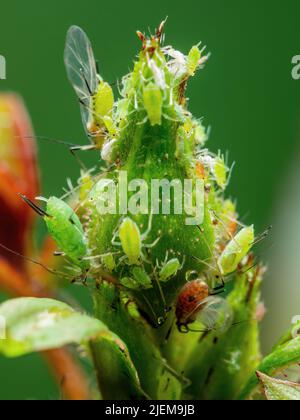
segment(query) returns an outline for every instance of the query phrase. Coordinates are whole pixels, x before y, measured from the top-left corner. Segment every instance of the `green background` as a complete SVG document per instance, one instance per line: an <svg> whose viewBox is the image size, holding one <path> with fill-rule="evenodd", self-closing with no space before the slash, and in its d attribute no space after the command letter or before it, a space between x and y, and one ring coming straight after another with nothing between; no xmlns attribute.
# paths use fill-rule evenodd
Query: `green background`
<svg viewBox="0 0 300 420"><path fill-rule="evenodd" d="M80 143L86 142L75 96L66 78L62 56L66 31L71 24L77 24L85 29L92 41L102 76L113 83L131 68L133 58L140 46L134 30L154 29L165 16L169 16L166 31L166 42L186 53L193 44L202 40L212 54L208 64L190 84L188 92L192 112L199 117L204 116L204 124L213 128L208 146L212 151L229 151L229 162L236 162L228 193L237 198L240 215L246 223L255 223L258 233L271 224L282 186L288 175L290 164L298 152L300 121L300 83L291 79L291 57L300 53L299 25L300 9L299 0L280 1L200 0L195 1L153 0L147 2L137 1L62 0L26 1L6 0L1 3L0 52L7 59L7 80L0 82L0 90L18 91L25 99L37 134ZM57 398L58 392L40 356L31 356L18 360L0 360L0 399L37 398ZM78 167L65 147L39 142L39 152L43 183L43 195L60 194L67 177L77 179ZM264 346L269 347L269 339L278 336L278 329L273 317L279 312L270 299L270 311L264 328L267 338ZM270 297L276 285L268 276L266 280L266 291ZM289 314L279 317L279 324L287 325L289 318ZM280 311L289 306L288 295L283 299ZM91 164L96 157L93 153L88 159ZM263 245L266 249L272 238Z"/></svg>

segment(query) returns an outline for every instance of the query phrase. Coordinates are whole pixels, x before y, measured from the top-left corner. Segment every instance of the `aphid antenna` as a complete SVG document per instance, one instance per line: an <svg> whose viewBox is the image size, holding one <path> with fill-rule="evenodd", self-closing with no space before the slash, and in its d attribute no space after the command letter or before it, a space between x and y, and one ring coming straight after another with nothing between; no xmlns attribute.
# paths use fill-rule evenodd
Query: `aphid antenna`
<svg viewBox="0 0 300 420"><path fill-rule="evenodd" d="M234 161L231 165L229 169L229 171L226 184L225 189L228 186L231 180L232 174L233 174L233 170L235 166L236 162Z"/></svg>
<svg viewBox="0 0 300 420"><path fill-rule="evenodd" d="M220 215L219 217L213 209L212 212L215 218L220 222L224 229L224 230L231 240L234 240L237 245L238 245L237 241L234 238L234 236L227 228L224 221ZM238 221L234 219L228 217L228 220L236 222Z"/></svg>
<svg viewBox="0 0 300 420"><path fill-rule="evenodd" d="M20 193L18 194L25 203L35 211L38 215L42 217L46 217L50 218L51 216L45 211L39 207L32 201L24 195Z"/></svg>
<svg viewBox="0 0 300 420"><path fill-rule="evenodd" d="M66 273L56 270L52 269L48 267L42 263L24 255L7 247L3 244L0 243L0 248L1 248L10 253L24 260L41 267L50 274L62 277L69 277Z"/></svg>
<svg viewBox="0 0 300 420"><path fill-rule="evenodd" d="M214 272L218 272L217 273L216 279L221 281L221 285L224 289L225 285L225 280L220 267L219 266L217 259L214 254L208 242L205 237L205 235L203 235L203 237L211 254L212 258L213 258L215 263L215 267L205 262L205 260L202 260L196 257L192 256L192 258L194 258L200 262L206 265L211 270ZM200 226L197 227L200 229Z"/></svg>
<svg viewBox="0 0 300 420"><path fill-rule="evenodd" d="M71 152L72 156L74 156L77 161L79 165L82 169L86 170L86 168L84 164L81 160L75 153L76 151L83 150L93 150L95 149L91 147L91 145L86 146L73 143L59 139L52 138L45 136L28 136L22 138L29 138L33 139L36 138L37 140L41 140L61 145L68 147L69 151ZM15 137L19 137L21 136L17 136Z"/></svg>
<svg viewBox="0 0 300 420"><path fill-rule="evenodd" d="M210 264L206 262L206 261L199 258L195 256L191 256L191 258L192 258L198 262L199 262L207 266L207 268L212 269L210 270L215 270L215 267L214 267Z"/></svg>
<svg viewBox="0 0 300 420"><path fill-rule="evenodd" d="M257 236L254 241L252 245L255 245L260 242L264 240L269 234L272 228L272 225L270 225L267 229Z"/></svg>
<svg viewBox="0 0 300 420"><path fill-rule="evenodd" d="M167 311L167 305L164 293L162 287L158 278L156 274L156 271L154 271L153 274L154 280L155 278L155 283L159 291L160 296L162 301L163 307L164 305L164 310Z"/></svg>
<svg viewBox="0 0 300 420"><path fill-rule="evenodd" d="M39 136L35 135L33 136L13 136L16 138L30 139L34 139L46 141L52 143L63 145L69 147L75 147L79 145L75 143L74 143L59 139L53 138L46 136Z"/></svg>
<svg viewBox="0 0 300 420"><path fill-rule="evenodd" d="M155 312L148 298L147 298L143 292L140 292L142 297L146 303L152 314L154 318L158 324L159 327L162 324L158 321L160 321L160 317L158 317L158 316Z"/></svg>

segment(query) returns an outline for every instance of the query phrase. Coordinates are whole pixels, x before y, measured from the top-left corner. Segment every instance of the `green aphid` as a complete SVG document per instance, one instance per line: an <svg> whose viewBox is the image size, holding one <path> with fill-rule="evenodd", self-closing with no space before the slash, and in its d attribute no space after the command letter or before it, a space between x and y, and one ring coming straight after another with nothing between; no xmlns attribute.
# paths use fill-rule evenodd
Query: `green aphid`
<svg viewBox="0 0 300 420"><path fill-rule="evenodd" d="M115 246L121 246L125 255L121 260L125 259L128 265L139 266L142 262L147 260L143 253L143 248L152 248L157 244L160 239L159 237L151 244L145 244L144 242L148 235L151 231L152 223L152 215L150 215L149 220L149 224L147 229L142 235L137 224L131 219L127 217L123 220L118 230L115 234L112 240L112 244ZM116 242L116 237L119 237L120 242Z"/></svg>
<svg viewBox="0 0 300 420"><path fill-rule="evenodd" d="M223 158L219 156L214 159L213 168L214 175L216 182L220 188L224 190L226 188L227 182L227 174L228 170Z"/></svg>
<svg viewBox="0 0 300 420"><path fill-rule="evenodd" d="M197 46L193 46L190 51L187 57L187 67L188 75L190 76L194 76L195 73L199 65L199 64L201 57L201 52Z"/></svg>
<svg viewBox="0 0 300 420"><path fill-rule="evenodd" d="M140 262L142 247L142 241L140 231L136 223L129 218L125 218L122 223L119 229L119 235L123 250L128 259L129 265L138 265Z"/></svg>
<svg viewBox="0 0 300 420"><path fill-rule="evenodd" d="M146 272L140 267L134 267L132 271L132 277L125 277L121 279L121 284L125 287L129 289L135 290L139 290L139 291L148 289L152 288L152 283L150 278Z"/></svg>
<svg viewBox="0 0 300 420"><path fill-rule="evenodd" d="M152 287L152 282L150 278L143 268L139 267L134 267L132 271L133 276L135 280L140 286L141 289L148 289Z"/></svg>
<svg viewBox="0 0 300 420"><path fill-rule="evenodd" d="M87 250L86 240L82 225L78 217L70 206L63 201L55 197L52 197L47 200L47 206L44 218L46 224L50 235L55 241L60 251L61 251L77 266L86 271L89 267L89 262L82 259L87 256L88 251Z"/></svg>
<svg viewBox="0 0 300 420"><path fill-rule="evenodd" d="M222 253L218 259L218 266L220 270L222 275L227 275L234 272L237 268L238 265L242 260L248 253L252 247L255 239L254 236L254 230L253 226L251 226L242 228L226 246Z"/></svg>
<svg viewBox="0 0 300 420"><path fill-rule="evenodd" d="M161 90L157 85L153 83L149 83L148 85L144 87L143 92L143 101L151 126L157 125L161 125L162 120L162 116L163 96Z"/></svg>
<svg viewBox="0 0 300 420"><path fill-rule="evenodd" d="M167 281L171 278L175 276L181 267L181 265L178 259L176 258L174 258L165 263L161 269L159 273L159 280L163 282Z"/></svg>
<svg viewBox="0 0 300 420"><path fill-rule="evenodd" d="M102 263L107 270L111 273L115 270L116 266L115 260L113 255L112 253L108 253L108 254L102 256Z"/></svg>

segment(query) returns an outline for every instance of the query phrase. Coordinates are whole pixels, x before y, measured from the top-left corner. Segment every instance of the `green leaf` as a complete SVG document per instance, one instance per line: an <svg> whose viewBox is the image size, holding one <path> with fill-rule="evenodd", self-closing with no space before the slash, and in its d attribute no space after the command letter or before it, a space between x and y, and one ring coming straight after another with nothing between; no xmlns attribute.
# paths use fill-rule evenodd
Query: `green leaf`
<svg viewBox="0 0 300 420"><path fill-rule="evenodd" d="M192 384L185 392L194 399L209 400L232 400L236 399L251 375L256 369L260 360L259 336L258 323L255 317L256 309L260 296L261 274L256 268L238 273L233 280L234 288L228 296L227 301L233 312L233 325L224 333L217 330L204 333L197 341L184 369L186 376L191 380Z"/></svg>
<svg viewBox="0 0 300 420"><path fill-rule="evenodd" d="M120 294L118 289L114 287L114 285L103 282L94 295L95 312L98 318L102 320L105 324L109 326L110 330L117 334L126 344L133 362L138 373L142 388L152 399L163 399L167 400L180 399L183 379L177 372L169 367L156 344L155 337L152 330L141 316L134 303L127 297L125 293Z"/></svg>
<svg viewBox="0 0 300 420"><path fill-rule="evenodd" d="M279 341L274 348L274 350L278 347L284 344L294 338L295 338L300 335L299 333L300 331L300 320L295 322L294 322L285 334L281 337Z"/></svg>
<svg viewBox="0 0 300 420"><path fill-rule="evenodd" d="M283 370L289 366L296 363L300 362L300 336L290 340L281 345L277 346L274 351L265 358L263 360L260 364L257 369L258 371L268 375L273 375L277 372ZM244 399L248 397L258 385L258 379L254 373L251 378L241 394L240 399Z"/></svg>
<svg viewBox="0 0 300 420"><path fill-rule="evenodd" d="M41 298L20 298L7 301L0 306L0 316L3 317L6 323L6 339L0 341L0 352L8 357L18 357L33 352L47 350L64 346L73 343L84 343L96 337L103 332L109 331L103 323L84 314L75 311L68 305L62 302L51 299Z"/></svg>
<svg viewBox="0 0 300 420"><path fill-rule="evenodd" d="M257 376L263 388L265 396L269 400L300 400L300 384L287 381L280 380L272 378L260 372L257 372Z"/></svg>
<svg viewBox="0 0 300 420"><path fill-rule="evenodd" d="M97 375L99 386L103 399L108 400L138 400L148 398L141 388L139 377L131 359L127 348L124 342L117 336L111 333L109 334L104 334L91 344L92 353L97 371Z"/></svg>

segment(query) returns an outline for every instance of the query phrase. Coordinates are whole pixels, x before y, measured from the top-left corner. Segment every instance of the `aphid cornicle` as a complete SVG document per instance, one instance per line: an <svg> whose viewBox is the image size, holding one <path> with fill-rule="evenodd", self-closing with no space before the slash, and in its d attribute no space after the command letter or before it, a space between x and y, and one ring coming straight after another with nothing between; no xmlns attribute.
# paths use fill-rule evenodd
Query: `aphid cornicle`
<svg viewBox="0 0 300 420"><path fill-rule="evenodd" d="M42 216L47 226L49 233L56 243L60 251L68 257L70 261L84 272L89 269L89 264L88 260L84 260L88 253L85 235L82 225L78 217L70 206L63 201L55 197L52 197L47 200L47 205L45 211L38 207L26 197L22 196L23 200L41 216Z"/></svg>
<svg viewBox="0 0 300 420"><path fill-rule="evenodd" d="M68 30L64 58L68 77L79 99L83 124L87 134L91 140L92 146L80 146L72 148L73 150L78 149L86 149L101 148L105 139L106 131L113 136L117 133L112 119L112 113L114 102L114 98L112 89L108 83L103 81L99 74L97 74L97 68L90 40L82 29L77 26L73 26Z"/></svg>

